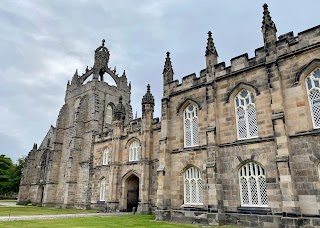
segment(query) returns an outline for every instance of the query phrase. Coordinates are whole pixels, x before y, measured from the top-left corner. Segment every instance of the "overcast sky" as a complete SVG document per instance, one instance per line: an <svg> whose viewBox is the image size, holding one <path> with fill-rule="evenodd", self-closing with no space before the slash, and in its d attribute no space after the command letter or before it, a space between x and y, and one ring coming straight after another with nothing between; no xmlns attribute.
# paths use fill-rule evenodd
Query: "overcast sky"
<svg viewBox="0 0 320 228"><path fill-rule="evenodd" d="M246 53L253 57L255 48L263 46L261 30L263 3L268 3L272 18L277 26L278 36L287 32L294 31L295 35L299 32L318 25L320 21L320 0L275 0L271 1L251 0L205 0L194 1L188 0L123 0L119 1L69 0L38 1L16 0L0 0L0 6L0 154L5 154L15 160L20 157L26 156L35 142L39 145L51 125L55 126L59 111L64 102L64 98L67 80L71 79L76 69L82 74L87 66L93 66L94 49L101 45L101 40L105 38L110 54L109 67L117 66L117 72L122 73L125 69L129 81L132 83L132 99L133 112L141 116L141 99L145 92L147 83L151 83L151 90L156 99L155 116L159 116L162 91L162 73L166 52L170 51L175 74L174 78L180 81L182 77L195 72L198 76L201 69L206 68L204 55L208 30L212 31L215 45L219 54L219 62L225 61L228 66L231 58Z"/></svg>

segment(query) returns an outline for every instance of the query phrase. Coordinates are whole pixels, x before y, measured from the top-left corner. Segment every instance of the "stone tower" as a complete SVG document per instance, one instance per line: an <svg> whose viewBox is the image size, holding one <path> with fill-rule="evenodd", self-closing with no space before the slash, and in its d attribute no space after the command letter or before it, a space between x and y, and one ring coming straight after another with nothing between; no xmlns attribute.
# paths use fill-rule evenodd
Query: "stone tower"
<svg viewBox="0 0 320 228"><path fill-rule="evenodd" d="M43 143L50 142L46 147L43 146L38 149L34 147L27 158L37 160L36 157L43 157L41 164L34 164L37 174L35 178L28 177L34 173L25 171L21 184L22 192L20 190L19 201L23 201L29 199L32 194L31 202L41 203L48 205L60 205L64 207L73 207L86 208L89 203L90 186L89 188L92 153L93 135L99 133L110 131L112 126L112 118L115 105L121 97L125 114L124 123L128 123L132 118L132 109L130 103L131 86L128 84L125 72L120 77L115 70L111 70L108 64L110 55L108 50L105 46L105 40L103 40L101 45L95 51L94 60L94 64L92 68L87 67L85 73L78 75L78 70L76 70L72 78L71 83L68 82L65 96L65 103L61 109L57 120L56 127L51 127ZM115 86L110 85L104 81L104 74L111 76L117 85ZM92 75L92 80L87 79ZM41 175L44 171L46 175Z"/></svg>

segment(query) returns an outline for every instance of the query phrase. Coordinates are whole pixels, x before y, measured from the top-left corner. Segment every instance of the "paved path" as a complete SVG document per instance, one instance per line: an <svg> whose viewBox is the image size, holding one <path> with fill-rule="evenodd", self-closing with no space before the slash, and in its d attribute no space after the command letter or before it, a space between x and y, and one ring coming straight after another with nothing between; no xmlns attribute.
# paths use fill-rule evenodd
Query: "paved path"
<svg viewBox="0 0 320 228"><path fill-rule="evenodd" d="M20 205L16 205L16 202L1 202L0 200L0 206L4 206L17 207L22 206Z"/></svg>
<svg viewBox="0 0 320 228"><path fill-rule="evenodd" d="M115 216L128 215L133 213L127 212L121 212L117 213L97 213L77 214L69 214L49 215L41 215L15 216L0 216L0 221L4 221L21 220L34 220L49 219L68 218L88 217L96 217Z"/></svg>

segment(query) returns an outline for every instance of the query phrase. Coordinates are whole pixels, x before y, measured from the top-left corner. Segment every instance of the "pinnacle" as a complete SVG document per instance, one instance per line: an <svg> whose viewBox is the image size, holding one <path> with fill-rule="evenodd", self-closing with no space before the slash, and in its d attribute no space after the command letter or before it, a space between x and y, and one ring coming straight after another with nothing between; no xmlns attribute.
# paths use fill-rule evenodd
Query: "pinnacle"
<svg viewBox="0 0 320 228"><path fill-rule="evenodd" d="M263 6L264 12L263 10L263 15L262 28L264 28L266 26L272 27L276 29L276 27L270 15L270 13L268 9L268 5L265 3Z"/></svg>
<svg viewBox="0 0 320 228"><path fill-rule="evenodd" d="M148 84L147 87L147 91L145 95L143 96L142 100L142 104L150 104L154 105L154 98L150 91L150 84Z"/></svg>
<svg viewBox="0 0 320 228"><path fill-rule="evenodd" d="M212 36L212 32L210 31L208 32L207 45L205 54L206 56L210 54L216 54L218 56L213 40Z"/></svg>
<svg viewBox="0 0 320 228"><path fill-rule="evenodd" d="M172 65L170 57L170 53L169 50L166 54L166 58L164 68L163 73L169 72L173 74L174 74L172 67Z"/></svg>

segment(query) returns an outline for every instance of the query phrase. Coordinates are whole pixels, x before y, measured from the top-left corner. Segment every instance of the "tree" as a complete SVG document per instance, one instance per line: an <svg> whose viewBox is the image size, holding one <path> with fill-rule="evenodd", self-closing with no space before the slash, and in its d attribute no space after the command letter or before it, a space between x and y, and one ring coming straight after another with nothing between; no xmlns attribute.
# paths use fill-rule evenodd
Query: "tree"
<svg viewBox="0 0 320 228"><path fill-rule="evenodd" d="M4 194L10 192L10 184L9 184L11 177L10 173L12 172L14 168L11 158L9 158L4 155L0 155L0 194Z"/></svg>
<svg viewBox="0 0 320 228"><path fill-rule="evenodd" d="M13 193L17 193L19 191L19 187L21 176L21 172L25 162L25 158L19 158L17 164L13 164L11 158L9 158L4 155L0 155L0 195L4 195Z"/></svg>

